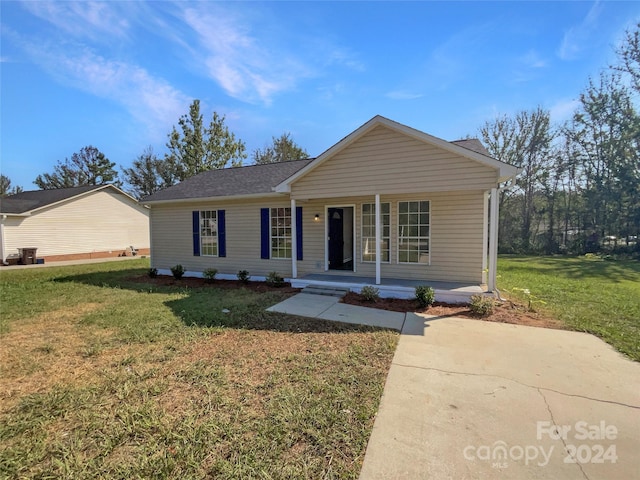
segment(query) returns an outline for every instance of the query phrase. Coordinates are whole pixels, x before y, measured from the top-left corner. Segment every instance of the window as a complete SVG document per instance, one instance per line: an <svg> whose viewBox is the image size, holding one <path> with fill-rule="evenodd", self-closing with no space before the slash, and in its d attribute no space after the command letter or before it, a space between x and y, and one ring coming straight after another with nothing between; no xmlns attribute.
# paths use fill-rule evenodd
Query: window
<svg viewBox="0 0 640 480"><path fill-rule="evenodd" d="M376 257L375 238L376 234L375 213L375 204L362 204L362 229L361 240L362 262L376 262ZM390 203L381 203L381 223L382 227L381 238L381 262L389 262L390 228Z"/></svg>
<svg viewBox="0 0 640 480"><path fill-rule="evenodd" d="M271 251L271 258L290 259L292 254L292 239L291 216L291 208L281 208L270 208L270 219L271 235L270 239Z"/></svg>
<svg viewBox="0 0 640 480"><path fill-rule="evenodd" d="M214 211L200 211L200 253L204 256L218 256L218 224L217 211L213 210Z"/></svg>
<svg viewBox="0 0 640 480"><path fill-rule="evenodd" d="M430 225L430 201L405 201L398 203L398 263L418 263L429 264Z"/></svg>

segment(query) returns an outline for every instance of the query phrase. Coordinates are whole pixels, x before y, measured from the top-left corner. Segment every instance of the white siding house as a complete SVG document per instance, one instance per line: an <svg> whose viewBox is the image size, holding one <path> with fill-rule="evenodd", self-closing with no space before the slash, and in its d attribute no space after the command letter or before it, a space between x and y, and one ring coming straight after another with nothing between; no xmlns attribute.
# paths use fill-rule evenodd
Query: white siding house
<svg viewBox="0 0 640 480"><path fill-rule="evenodd" d="M492 159L477 140L448 142L377 115L315 159L225 169L203 173L142 200L151 210L151 265L166 274L175 264L182 264L190 275L199 275L205 268L216 268L222 277L234 278L238 270L248 270L253 278L261 278L275 270L300 287L317 281L354 286L355 291L366 284L379 286L383 294L391 295L418 283L447 287L474 286L495 290L495 261L497 249L497 187L517 174L517 168Z"/></svg>
<svg viewBox="0 0 640 480"><path fill-rule="evenodd" d="M88 258L97 258L130 254L132 246L141 254L149 252L149 209L139 204L136 200L112 185L102 185L24 192L0 199L0 243L3 262L17 262L22 248L37 248L37 257L48 261Z"/></svg>

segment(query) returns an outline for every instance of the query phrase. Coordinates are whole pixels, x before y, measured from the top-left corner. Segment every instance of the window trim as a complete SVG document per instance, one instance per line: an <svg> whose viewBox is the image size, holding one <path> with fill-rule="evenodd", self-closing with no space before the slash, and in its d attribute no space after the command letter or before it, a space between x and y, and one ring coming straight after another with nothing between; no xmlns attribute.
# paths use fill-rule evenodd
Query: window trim
<svg viewBox="0 0 640 480"><path fill-rule="evenodd" d="M363 209L364 205L371 205L375 210L375 202L363 202L360 206L360 253L361 253L360 258L361 263L375 264L377 260L364 260L364 246L363 244L365 236L363 235L364 223L364 214ZM391 227L392 207L391 202L379 202L382 210L382 205L387 204L389 205L389 211L388 215L389 219L389 236L385 238L382 234L384 232L384 223L382 222L383 231L381 234L381 241L387 238L388 242L388 251L389 253L387 262L381 259L380 263L391 264ZM375 231L375 214L373 215L374 223L373 227ZM375 234L373 238L374 248L375 250ZM384 214L381 211L381 220ZM372 238L372 237L367 236L367 238Z"/></svg>
<svg viewBox="0 0 640 480"><path fill-rule="evenodd" d="M211 210L202 210L202 208L199 212L199 238L200 256L213 257L220 257L220 239L218 219L218 210L215 209ZM203 212L209 212L215 214L215 221L216 227L214 236L206 235L203 234ZM205 250L203 242L204 238L215 238L215 244L216 254L203 253Z"/></svg>
<svg viewBox="0 0 640 480"><path fill-rule="evenodd" d="M422 199L418 200L402 200L397 202L397 229L396 244L397 263L404 265L420 265L431 266L431 257L432 245L431 240L432 216L431 201L426 199ZM401 227L400 216L400 205L403 203L411 203L414 202L428 202L428 209L429 221L428 225L429 229L429 235L425 237L418 236L418 238L427 238L429 246L428 253L428 262L404 262L400 260L401 240L400 231Z"/></svg>
<svg viewBox="0 0 640 480"><path fill-rule="evenodd" d="M282 238L286 240L288 237L291 242L295 241L293 240L292 222L292 214L290 205L285 207L269 207L269 259L274 260L285 260L292 261L292 248L289 249L289 257L274 257L273 254L273 226L272 222L273 220L272 211L282 208L289 211L290 224L289 227L290 233L289 237L285 236L277 236L274 238ZM281 217L286 219L286 214L285 217Z"/></svg>

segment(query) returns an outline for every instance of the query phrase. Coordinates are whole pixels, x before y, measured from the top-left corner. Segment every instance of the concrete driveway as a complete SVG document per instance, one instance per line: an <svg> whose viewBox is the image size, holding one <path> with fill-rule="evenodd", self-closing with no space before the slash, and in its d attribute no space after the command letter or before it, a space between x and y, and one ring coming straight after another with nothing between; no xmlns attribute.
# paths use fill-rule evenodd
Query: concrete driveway
<svg viewBox="0 0 640 480"><path fill-rule="evenodd" d="M594 336L581 333L453 318L423 317L407 313L399 343L388 377L360 476L361 480L382 479L625 479L640 478L640 365L625 358Z"/></svg>

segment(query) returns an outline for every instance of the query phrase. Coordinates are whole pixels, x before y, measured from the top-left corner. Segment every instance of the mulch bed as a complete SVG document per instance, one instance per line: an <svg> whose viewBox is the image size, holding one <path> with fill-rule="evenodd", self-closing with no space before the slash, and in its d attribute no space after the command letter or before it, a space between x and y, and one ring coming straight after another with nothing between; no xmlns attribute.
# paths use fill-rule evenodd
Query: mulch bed
<svg viewBox="0 0 640 480"><path fill-rule="evenodd" d="M128 280L133 282L151 284L159 286L173 286L193 288L198 288L211 287L223 289L230 289L245 288L249 290L261 293L275 291L286 293L299 293L301 289L291 287L290 282L281 287L270 286L266 282L256 281L251 281L244 283L237 280L226 280L216 279L211 282L202 278L192 277L184 277L178 280L169 275L159 275L156 277L150 277L147 275L139 275L141 276L129 277Z"/></svg>
<svg viewBox="0 0 640 480"><path fill-rule="evenodd" d="M481 317L475 314L469 309L468 305L437 302L426 308L420 307L416 300L381 298L373 302L365 300L360 294L350 292L342 299L342 303L399 312L415 312L440 317L460 317L493 322L523 325L547 328L564 329L563 323L556 319L547 316L539 312L529 311L523 306L510 301L496 302L493 313L485 317Z"/></svg>

